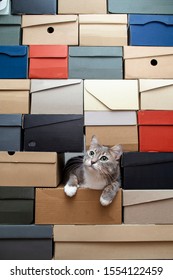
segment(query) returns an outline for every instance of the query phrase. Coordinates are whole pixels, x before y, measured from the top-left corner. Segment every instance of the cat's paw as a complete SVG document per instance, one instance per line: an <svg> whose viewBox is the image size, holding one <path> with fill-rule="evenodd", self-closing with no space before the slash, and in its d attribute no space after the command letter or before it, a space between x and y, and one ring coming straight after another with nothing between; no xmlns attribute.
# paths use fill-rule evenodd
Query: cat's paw
<svg viewBox="0 0 173 280"><path fill-rule="evenodd" d="M102 206L107 206L111 204L112 202L112 200L104 199L101 195L100 200L100 202Z"/></svg>
<svg viewBox="0 0 173 280"><path fill-rule="evenodd" d="M64 192L65 192L67 196L72 197L76 194L77 190L77 186L71 186L67 184L66 184L64 188Z"/></svg>

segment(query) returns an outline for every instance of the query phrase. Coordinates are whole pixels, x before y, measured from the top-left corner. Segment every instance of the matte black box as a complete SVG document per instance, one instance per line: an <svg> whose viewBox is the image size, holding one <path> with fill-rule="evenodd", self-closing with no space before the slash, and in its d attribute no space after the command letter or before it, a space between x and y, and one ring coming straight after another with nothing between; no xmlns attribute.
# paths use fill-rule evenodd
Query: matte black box
<svg viewBox="0 0 173 280"><path fill-rule="evenodd" d="M56 6L57 0L12 0L12 2L11 13L15 15L18 14L30 14L28 15L37 14L35 15L44 14L56 14L57 8Z"/></svg>
<svg viewBox="0 0 173 280"><path fill-rule="evenodd" d="M24 151L52 151L60 153L69 152L83 152L83 115L74 115L76 114L69 115L65 114L51 115L47 115L49 114L43 115L24 115Z"/></svg>
<svg viewBox="0 0 173 280"><path fill-rule="evenodd" d="M121 161L122 171L122 188L125 189L165 189L173 189L173 153L148 152L126 152L128 153L123 153Z"/></svg>
<svg viewBox="0 0 173 280"><path fill-rule="evenodd" d="M0 260L51 260L53 256L53 227L50 225L0 225Z"/></svg>
<svg viewBox="0 0 173 280"><path fill-rule="evenodd" d="M22 187L0 187L0 224L29 224L34 223L34 202L35 194L34 188Z"/></svg>

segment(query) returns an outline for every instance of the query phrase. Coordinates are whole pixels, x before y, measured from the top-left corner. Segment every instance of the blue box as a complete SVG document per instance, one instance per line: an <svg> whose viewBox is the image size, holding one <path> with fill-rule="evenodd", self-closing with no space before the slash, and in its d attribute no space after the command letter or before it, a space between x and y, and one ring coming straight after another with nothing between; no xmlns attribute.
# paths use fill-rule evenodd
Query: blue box
<svg viewBox="0 0 173 280"><path fill-rule="evenodd" d="M26 46L0 46L0 78L3 79L26 79L28 74L28 47Z"/></svg>
<svg viewBox="0 0 173 280"><path fill-rule="evenodd" d="M173 15L135 15L131 14L133 15L129 15L129 36L130 40L129 41L129 45L134 46L173 46Z"/></svg>

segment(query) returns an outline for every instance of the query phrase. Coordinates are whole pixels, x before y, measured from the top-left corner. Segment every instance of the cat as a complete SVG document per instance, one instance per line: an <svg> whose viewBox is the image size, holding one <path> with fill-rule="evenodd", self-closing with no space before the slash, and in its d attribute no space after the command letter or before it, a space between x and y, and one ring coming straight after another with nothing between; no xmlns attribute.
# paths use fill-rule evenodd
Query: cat
<svg viewBox="0 0 173 280"><path fill-rule="evenodd" d="M119 160L122 154L122 149L121 145L117 145L110 148L109 147L100 145L96 136L92 136L92 137L89 149L86 152L84 156L80 156L74 157L67 161L64 171L63 181L64 187L64 191L67 196L71 197L75 195L77 191L78 187L92 189L103 190L100 197L100 202L102 206L106 206L110 204L113 200L121 184L120 179L120 167Z"/></svg>

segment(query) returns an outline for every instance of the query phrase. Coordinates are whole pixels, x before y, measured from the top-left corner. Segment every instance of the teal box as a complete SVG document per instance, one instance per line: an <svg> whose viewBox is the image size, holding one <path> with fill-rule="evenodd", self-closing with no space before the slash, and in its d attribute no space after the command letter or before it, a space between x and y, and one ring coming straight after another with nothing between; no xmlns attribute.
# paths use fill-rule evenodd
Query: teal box
<svg viewBox="0 0 173 280"><path fill-rule="evenodd" d="M173 14L173 0L108 0L108 12L111 13L119 13L117 14L123 13L121 14L125 13L129 14L129 13L133 14L137 13L138 14Z"/></svg>
<svg viewBox="0 0 173 280"><path fill-rule="evenodd" d="M0 187L0 224L30 224L34 223L34 201L35 195L34 188L22 187Z"/></svg>
<svg viewBox="0 0 173 280"><path fill-rule="evenodd" d="M21 16L16 16L8 15L6 16L0 16L0 45L19 45L21 42Z"/></svg>
<svg viewBox="0 0 173 280"><path fill-rule="evenodd" d="M123 66L122 51L122 47L69 47L69 78L73 79L77 78L84 79L123 79Z"/></svg>

